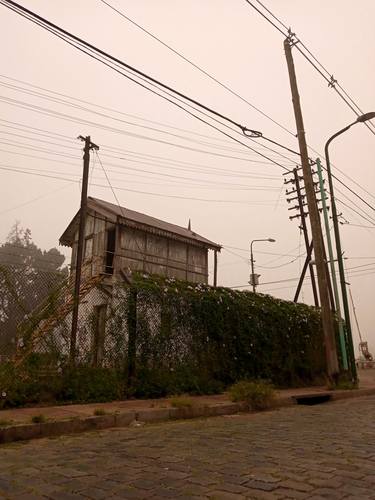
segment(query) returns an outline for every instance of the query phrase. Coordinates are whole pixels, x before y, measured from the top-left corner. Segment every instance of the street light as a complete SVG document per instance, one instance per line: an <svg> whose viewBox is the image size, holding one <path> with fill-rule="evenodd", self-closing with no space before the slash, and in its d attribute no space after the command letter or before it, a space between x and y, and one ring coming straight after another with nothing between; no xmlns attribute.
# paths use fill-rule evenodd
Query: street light
<svg viewBox="0 0 375 500"><path fill-rule="evenodd" d="M265 239L258 239L252 240L250 245L251 263L251 271L250 282L248 282L252 285L253 289L253 292L256 293L256 287L258 284L258 279L259 275L256 275L254 271L254 264L253 247L253 243L256 242L263 242L261 241L270 242L275 242L276 240L272 238L269 238Z"/></svg>
<svg viewBox="0 0 375 500"><path fill-rule="evenodd" d="M354 350L351 326L348 300L346 287L345 276L339 229L339 225L335 200L329 153L329 145L334 139L345 132L357 123L362 123L375 118L375 112L369 112L358 117L356 121L345 127L330 137L325 145L325 149L326 167L328 179L334 231L335 238L341 290L346 327L348 336L348 343L351 365L351 371L353 379L357 381L357 372L355 362Z"/></svg>

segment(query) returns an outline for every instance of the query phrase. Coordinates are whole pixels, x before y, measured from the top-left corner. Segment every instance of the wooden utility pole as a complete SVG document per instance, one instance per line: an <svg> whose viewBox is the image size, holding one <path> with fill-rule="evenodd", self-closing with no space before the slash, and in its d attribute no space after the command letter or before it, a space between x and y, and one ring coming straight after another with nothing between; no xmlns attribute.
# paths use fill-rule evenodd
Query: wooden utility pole
<svg viewBox="0 0 375 500"><path fill-rule="evenodd" d="M291 48L291 40L287 38L284 42L284 46L288 69L297 131L306 196L307 204L309 213L316 265L319 292L321 307L322 322L325 344L327 371L329 378L334 379L338 374L339 370L336 347L333 316L330 305L327 268L325 260L324 245L319 213L315 196L314 183L310 166L304 128L303 118L298 90L295 70Z"/></svg>
<svg viewBox="0 0 375 500"><path fill-rule="evenodd" d="M91 142L90 136L84 137L80 136L77 138L85 142L83 160L83 172L81 198L79 217L79 229L78 236L77 253L75 271L75 282L73 298L73 304L72 319L70 343L70 361L73 366L76 360L76 352L77 334L78 322L79 302L82 268L82 264L84 248L84 239L86 223L87 209L87 197L89 173L90 151L92 149L99 149L99 147Z"/></svg>

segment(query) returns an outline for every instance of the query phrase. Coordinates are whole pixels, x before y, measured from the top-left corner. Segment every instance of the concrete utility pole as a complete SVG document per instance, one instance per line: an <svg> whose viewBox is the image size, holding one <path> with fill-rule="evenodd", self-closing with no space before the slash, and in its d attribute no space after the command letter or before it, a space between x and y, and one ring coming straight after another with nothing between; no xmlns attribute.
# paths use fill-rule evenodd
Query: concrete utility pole
<svg viewBox="0 0 375 500"><path fill-rule="evenodd" d="M325 145L326 167L329 186L331 206L332 210L332 216L336 245L337 256L340 280L341 290L345 319L345 324L348 340L349 358L353 380L357 381L357 373L352 335L350 316L346 285L345 274L339 227L334 191L329 154L329 146L333 140L348 130L354 125L358 123L363 123L374 118L375 118L375 112L370 112L359 116L355 121L337 132L329 138Z"/></svg>
<svg viewBox="0 0 375 500"><path fill-rule="evenodd" d="M342 360L342 364L345 371L348 371L348 363L346 347L345 334L342 316L341 315L341 311L339 294L336 277L335 262L330 232L328 212L326 201L326 192L324 187L324 183L321 163L319 157L316 161L320 189L326 234L326 238L328 247L329 261L331 272L331 277L333 286L335 310L337 314L337 318L339 331L339 337Z"/></svg>
<svg viewBox="0 0 375 500"><path fill-rule="evenodd" d="M92 148L97 150L100 148L91 142L90 136L85 137L81 136L77 138L85 142L83 160L83 172L81 198L81 202L79 216L79 228L75 274L75 281L73 301L72 321L70 343L70 361L73 366L76 360L76 347L78 322L79 302L82 268L82 264L84 248L84 239L86 223L87 207L87 197L89 173L90 151Z"/></svg>
<svg viewBox="0 0 375 500"><path fill-rule="evenodd" d="M324 245L319 213L316 201L312 174L310 166L305 135L304 126L295 70L291 48L291 41L287 38L284 42L284 46L288 68L293 103L301 160L308 209L310 217L311 228L317 272L318 286L321 306L322 322L325 344L327 371L329 378L334 379L338 374L339 370L336 347L333 316L330 305L327 268L324 256Z"/></svg>

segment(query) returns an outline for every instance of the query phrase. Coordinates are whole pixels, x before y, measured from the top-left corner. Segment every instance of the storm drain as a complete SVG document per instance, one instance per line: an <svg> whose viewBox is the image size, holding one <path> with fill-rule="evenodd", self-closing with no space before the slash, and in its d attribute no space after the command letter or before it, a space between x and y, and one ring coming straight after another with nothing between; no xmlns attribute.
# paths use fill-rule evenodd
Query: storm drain
<svg viewBox="0 0 375 500"><path fill-rule="evenodd" d="M308 394L304 395L294 396L293 397L297 404L302 405L315 405L325 403L331 401L332 397L332 395L328 393L319 393L317 394Z"/></svg>

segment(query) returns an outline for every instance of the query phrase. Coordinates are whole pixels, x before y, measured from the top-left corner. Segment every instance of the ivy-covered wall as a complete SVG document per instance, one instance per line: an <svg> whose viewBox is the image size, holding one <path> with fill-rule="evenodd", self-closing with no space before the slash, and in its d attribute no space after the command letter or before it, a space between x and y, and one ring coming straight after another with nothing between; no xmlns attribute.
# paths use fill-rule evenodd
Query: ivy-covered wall
<svg viewBox="0 0 375 500"><path fill-rule="evenodd" d="M133 307L127 309L128 318L133 326L129 331L129 339L134 345L128 352L133 354L133 359L127 359L132 365L130 372L133 390L139 395L162 395L169 392L191 391L196 392L214 392L240 379L259 378L270 380L279 386L293 386L311 383L322 378L325 368L323 338L319 310L305 305L281 300L268 296L245 291L237 291L226 288L213 288L203 284L194 285L169 279L145 277L136 278L132 286ZM121 314L121 307L117 307L117 313Z"/></svg>
<svg viewBox="0 0 375 500"><path fill-rule="evenodd" d="M14 364L12 360L0 364L0 406L13 406L31 403L59 401L101 401L129 397L157 397L180 393L208 394L220 392L234 382L245 379L266 379L281 387L305 385L322 381L325 369L324 345L319 310L305 305L284 301L265 295L167 279L142 275L134 277L132 285L117 285L109 296L96 287L82 300L77 343L77 361L74 369L69 362L70 314L63 320L30 343L32 338L27 330L21 329L19 343L29 353L21 364ZM46 309L51 318L60 311L59 303L51 295L51 307ZM43 326L48 319L29 316L30 328L36 329L40 320ZM98 296L105 311L105 322L98 321Z"/></svg>

